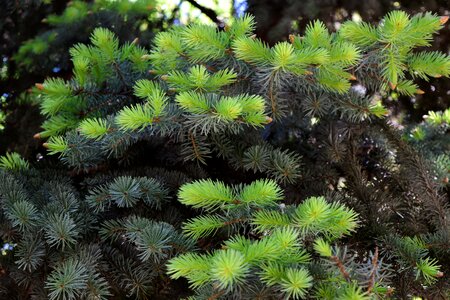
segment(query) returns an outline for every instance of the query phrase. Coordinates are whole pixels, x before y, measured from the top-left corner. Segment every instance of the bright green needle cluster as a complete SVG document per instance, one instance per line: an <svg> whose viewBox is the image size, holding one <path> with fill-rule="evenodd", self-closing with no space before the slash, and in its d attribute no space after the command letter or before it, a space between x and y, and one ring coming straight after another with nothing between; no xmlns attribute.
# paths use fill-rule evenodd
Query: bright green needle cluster
<svg viewBox="0 0 450 300"><path fill-rule="evenodd" d="M429 46L433 35L442 28L448 18L429 13L419 14L412 17L402 11L392 11L381 21L378 28L364 22L357 22L351 21L344 23L339 31L342 36L368 52L362 60L368 63L374 61L378 64L377 68L380 70L385 86L404 94L411 95L421 92L419 87L411 80L418 77L425 79L450 75L450 58L445 54L438 52L412 52L417 47Z"/></svg>
<svg viewBox="0 0 450 300"><path fill-rule="evenodd" d="M317 21L307 26L304 37L290 36L290 43L286 42L281 42L270 48L263 43L251 37L244 37L235 41L233 47L236 57L250 63L263 67L269 68L272 73L271 77L276 77L276 73L290 73L300 76L305 76L317 81L323 88L341 93L346 92L350 86L349 80L353 76L345 70L359 62L360 54L360 50L353 44L334 38L322 22Z"/></svg>
<svg viewBox="0 0 450 300"><path fill-rule="evenodd" d="M125 131L130 130L144 129L146 127L151 125L156 122L159 122L161 117L165 116L165 109L167 106L169 100L165 92L158 83L145 79L141 79L136 82L133 88L134 90L134 95L142 99L146 99L146 102L127 107L119 111L116 116L115 122L120 129Z"/></svg>
<svg viewBox="0 0 450 300"><path fill-rule="evenodd" d="M231 187L226 185L219 181L217 183L209 179L194 182L189 184L183 185L178 193L179 201L184 204L197 208L202 208L211 211L230 206L245 206L256 207L273 206L278 200L282 199L282 193L280 188L273 180L262 180L256 181L249 185L237 187Z"/></svg>
<svg viewBox="0 0 450 300"><path fill-rule="evenodd" d="M103 107L101 98L97 97L91 98L92 94L96 91L93 85L112 84L114 80L123 81L123 71L120 66L129 63L135 72L143 72L148 64L145 58L146 53L144 49L131 43L120 46L117 38L108 29L98 28L91 35L91 45L77 44L70 51L74 67L73 71L75 84L56 78L47 79L43 84L36 84L37 88L42 90L43 98L41 104L41 112L48 117L42 126L44 131L40 133L40 137L57 136L77 127L84 117L98 115L100 111L94 111ZM87 136L96 139L105 134L105 123L97 119L84 122L79 129ZM108 105L112 105L111 100L104 99ZM104 95L110 98L111 95Z"/></svg>
<svg viewBox="0 0 450 300"><path fill-rule="evenodd" d="M18 153L13 152L11 153L6 153L5 155L1 156L0 157L0 169L7 170L16 171L27 170L29 167L29 163L21 157Z"/></svg>
<svg viewBox="0 0 450 300"><path fill-rule="evenodd" d="M187 91L191 90L207 92L213 92L219 89L236 81L237 75L233 72L227 69L221 70L216 73L210 74L207 70L205 66L201 65L194 65L187 73L183 73L179 71L174 71L168 74L167 80L170 86L178 91Z"/></svg>
<svg viewBox="0 0 450 300"><path fill-rule="evenodd" d="M274 232L271 236L258 241L249 240L237 235L225 243L224 249L218 250L210 254L201 255L188 253L172 259L168 265L168 273L174 278L186 277L193 288L200 288L208 284L216 283L219 289L225 291L231 291L239 286L244 287L253 269L253 276L257 275L264 284L271 287L277 285L284 295L293 299L299 299L307 293L307 289L311 287L313 278L304 266L310 259L308 254L300 248L298 241L299 233L289 228L283 228Z"/></svg>
<svg viewBox="0 0 450 300"><path fill-rule="evenodd" d="M60 153L61 155L68 149L68 145L66 141L63 137L59 136L54 136L50 138L47 143L44 144L44 145L48 150L50 154L56 154Z"/></svg>
<svg viewBox="0 0 450 300"><path fill-rule="evenodd" d="M286 297L292 299L300 299L312 292L313 280L310 267L313 260L309 250L314 250L330 263L337 259L336 250L331 247L330 242L354 231L357 226L357 213L338 203L329 204L323 197L311 197L295 207L277 203L283 198L281 189L274 181L268 180L255 181L247 185L228 186L219 181L201 180L183 185L180 189L178 195L180 203L204 210L210 214L203 214L186 222L183 227L184 233L191 238L197 239L225 232L223 228L228 228L229 239L225 241L221 249L206 254L186 253L170 260L168 266L168 272L173 279L185 277L195 290L200 290L210 285L214 286L218 293L230 294L253 283L254 279L261 282L269 289L273 288ZM304 242L310 239L315 240L313 249L308 249ZM253 239L239 234L243 230L252 232ZM337 286L329 286L340 295L345 293ZM344 277L342 284L347 287Z"/></svg>
<svg viewBox="0 0 450 300"><path fill-rule="evenodd" d="M440 111L436 112L432 111L429 111L426 117L426 123L431 124L429 125L437 126L445 124L450 124L450 108L449 108L444 111Z"/></svg>
<svg viewBox="0 0 450 300"><path fill-rule="evenodd" d="M91 119L86 119L82 121L79 125L78 129L79 129L80 133L92 139L97 139L108 133L109 129L109 127L105 119L93 118Z"/></svg>

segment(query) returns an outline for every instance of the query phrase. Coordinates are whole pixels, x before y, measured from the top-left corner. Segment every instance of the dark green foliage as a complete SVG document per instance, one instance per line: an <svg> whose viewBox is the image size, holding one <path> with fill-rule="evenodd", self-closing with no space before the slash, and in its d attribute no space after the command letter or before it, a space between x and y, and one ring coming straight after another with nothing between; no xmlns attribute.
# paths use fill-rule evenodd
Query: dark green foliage
<svg viewBox="0 0 450 300"><path fill-rule="evenodd" d="M164 262L176 253L183 252L193 248L193 243L179 234L172 225L144 217L148 213L145 209L162 209L162 202L167 198L167 191L160 182L152 178L142 177L119 177L109 184L102 185L88 192L78 193L68 181L54 176L47 181L37 177L34 169L16 175L0 172L0 187L2 235L2 240L16 246L2 257L1 264L15 282L9 285L9 292L1 297L11 297L16 294L21 297L37 297L53 299L107 299L113 294L142 299L155 295L154 287L158 280L164 277ZM142 207L133 211L117 210L122 207ZM1 284L8 284L3 278ZM9 257L12 263L6 264Z"/></svg>

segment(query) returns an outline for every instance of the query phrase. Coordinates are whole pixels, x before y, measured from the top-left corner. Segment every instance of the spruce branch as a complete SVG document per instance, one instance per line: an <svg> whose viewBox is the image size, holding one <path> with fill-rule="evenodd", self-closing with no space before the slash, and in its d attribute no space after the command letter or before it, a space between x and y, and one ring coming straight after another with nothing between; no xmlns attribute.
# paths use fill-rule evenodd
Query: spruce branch
<svg viewBox="0 0 450 300"><path fill-rule="evenodd" d="M436 183L430 178L430 172L423 159L413 148L400 138L393 128L385 122L377 123L384 131L389 140L399 151L400 158L403 162L403 166L406 170L405 171L412 175L415 180L416 184L412 186L413 190L417 191L417 194L425 193L427 196L423 203L429 210L434 219L433 220L438 226L442 226L444 228L449 228L449 222L447 217L448 211L448 207L436 187ZM412 172L407 172L410 167Z"/></svg>

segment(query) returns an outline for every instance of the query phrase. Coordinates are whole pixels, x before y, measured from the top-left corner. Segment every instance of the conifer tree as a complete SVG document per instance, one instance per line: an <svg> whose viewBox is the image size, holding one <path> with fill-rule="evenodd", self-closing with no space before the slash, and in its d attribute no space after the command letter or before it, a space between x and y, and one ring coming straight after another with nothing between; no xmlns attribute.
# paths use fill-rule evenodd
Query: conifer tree
<svg viewBox="0 0 450 300"><path fill-rule="evenodd" d="M174 283L167 280L185 277L196 294L192 299L270 299L277 298L364 299L416 296L445 298L450 288L448 277L450 234L448 192L448 155L444 152L448 121L447 112L431 113L425 123L402 132L385 118L390 112L383 100L392 92L408 95L422 93L417 78L450 77L450 57L442 53L423 50L448 19L429 13L410 16L400 10L389 13L378 25L349 21L331 34L320 20L307 25L302 36L293 36L270 47L253 35L255 23L249 14L221 28L196 24L173 28L157 34L150 50L131 43L120 43L112 32L100 27L92 33L90 44L77 44L70 52L74 66L71 79L51 78L35 86L42 91L41 112L47 117L37 138L44 139L50 154L58 154L73 178L42 176L13 153L0 160L4 172L1 189L3 228L12 229L2 235L19 259L5 264L20 276L7 276L13 285L31 286L29 274L40 274L41 290L31 292L53 298L74 299L95 295L106 298L111 294L145 298ZM445 136L424 147L418 141L436 135ZM28 264L21 260L43 244L47 252L34 251ZM178 189L177 200L193 209L182 208L174 200ZM111 277L103 275L113 269Z"/></svg>

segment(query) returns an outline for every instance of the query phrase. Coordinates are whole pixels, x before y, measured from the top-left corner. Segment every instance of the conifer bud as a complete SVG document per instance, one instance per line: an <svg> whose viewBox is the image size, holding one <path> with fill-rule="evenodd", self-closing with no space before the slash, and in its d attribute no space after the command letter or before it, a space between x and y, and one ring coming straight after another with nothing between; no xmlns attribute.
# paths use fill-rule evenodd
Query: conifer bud
<svg viewBox="0 0 450 300"><path fill-rule="evenodd" d="M443 76L441 74L437 74L433 76L436 78L440 78Z"/></svg>
<svg viewBox="0 0 450 300"><path fill-rule="evenodd" d="M349 77L349 80L354 81L358 80L357 79L353 74Z"/></svg>
<svg viewBox="0 0 450 300"><path fill-rule="evenodd" d="M393 91L397 86L397 85L391 82L389 82L389 85Z"/></svg>
<svg viewBox="0 0 450 300"><path fill-rule="evenodd" d="M42 146L47 149L49 148L49 144L47 143L43 143Z"/></svg>
<svg viewBox="0 0 450 300"><path fill-rule="evenodd" d="M157 74L157 71L153 69L148 71L149 74L154 74L152 75Z"/></svg>
<svg viewBox="0 0 450 300"><path fill-rule="evenodd" d="M141 56L141 60L148 60L150 57L150 55L146 54Z"/></svg>
<svg viewBox="0 0 450 300"><path fill-rule="evenodd" d="M251 39L255 39L257 36L258 35L254 34L250 36Z"/></svg>
<svg viewBox="0 0 450 300"><path fill-rule="evenodd" d="M33 135L33 138L36 139L40 139L41 138L41 134L39 133L37 133Z"/></svg>
<svg viewBox="0 0 450 300"><path fill-rule="evenodd" d="M310 70L306 70L305 73L305 75L313 75L313 72L309 71Z"/></svg>
<svg viewBox="0 0 450 300"><path fill-rule="evenodd" d="M426 93L422 90L420 89L417 89L416 92L416 94L421 95Z"/></svg>
<svg viewBox="0 0 450 300"><path fill-rule="evenodd" d="M131 43L131 44L135 45L139 42L139 38L136 37Z"/></svg>
<svg viewBox="0 0 450 300"><path fill-rule="evenodd" d="M169 88L168 91L169 92L175 93L177 90L174 88Z"/></svg>
<svg viewBox="0 0 450 300"><path fill-rule="evenodd" d="M446 177L442 180L443 183L448 184L449 183L449 179L450 178Z"/></svg>
<svg viewBox="0 0 450 300"><path fill-rule="evenodd" d="M295 35L291 34L289 36L289 41L293 44L295 41Z"/></svg>
<svg viewBox="0 0 450 300"><path fill-rule="evenodd" d="M436 273L436 277L439 278L443 277L444 275L444 273L440 271L439 271Z"/></svg>
<svg viewBox="0 0 450 300"><path fill-rule="evenodd" d="M272 118L268 116L266 116L266 124L271 124L269 123L273 122L273 118Z"/></svg>
<svg viewBox="0 0 450 300"><path fill-rule="evenodd" d="M448 21L449 17L450 16L441 16L439 22L440 20L440 24L443 25Z"/></svg>
<svg viewBox="0 0 450 300"><path fill-rule="evenodd" d="M169 75L163 75L159 78L161 78L161 80L167 81L169 77L167 76Z"/></svg>
<svg viewBox="0 0 450 300"><path fill-rule="evenodd" d="M35 86L36 88L40 90L44 90L44 85L40 83L36 83Z"/></svg>

